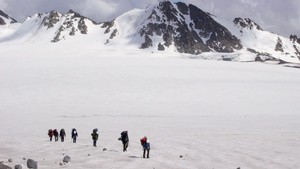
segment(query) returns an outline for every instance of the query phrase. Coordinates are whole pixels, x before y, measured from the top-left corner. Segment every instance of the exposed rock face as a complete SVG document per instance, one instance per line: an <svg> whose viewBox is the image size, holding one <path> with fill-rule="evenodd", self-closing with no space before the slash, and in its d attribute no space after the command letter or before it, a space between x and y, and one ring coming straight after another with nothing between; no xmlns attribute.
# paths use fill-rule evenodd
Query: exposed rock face
<svg viewBox="0 0 300 169"><path fill-rule="evenodd" d="M0 25L5 25L6 23L0 16Z"/></svg>
<svg viewBox="0 0 300 169"><path fill-rule="evenodd" d="M259 52L253 49L248 48L247 50L252 53L256 54L256 56L255 61L259 61L261 62L267 60L275 60L277 59L273 58L271 54L266 52Z"/></svg>
<svg viewBox="0 0 300 169"><path fill-rule="evenodd" d="M160 49L165 46L168 47L173 44L175 45L178 51L182 53L199 54L203 52L215 51L220 52L233 52L234 50L238 50L242 48L242 46L237 38L230 33L227 29L215 21L209 14L204 12L195 6L186 4L181 2L174 4L169 1L163 1L155 8L153 10L150 16L148 17L149 23L143 26L139 33L141 37L145 37L145 41L140 48L147 48L154 45L150 41L153 36L157 35L162 37L163 42L159 42Z"/></svg>
<svg viewBox="0 0 300 169"><path fill-rule="evenodd" d="M290 41L294 42L292 43L296 43L300 44L300 38L299 38L295 35L290 35Z"/></svg>
<svg viewBox="0 0 300 169"><path fill-rule="evenodd" d="M282 43L282 40L278 37L276 46L275 47L275 51L285 52L284 51Z"/></svg>
<svg viewBox="0 0 300 169"><path fill-rule="evenodd" d="M234 36L223 26L218 23L214 20L212 19L210 15L204 12L195 6L191 5L189 5L191 12L191 18L194 22L196 30L197 28L200 32L200 36L205 38L208 39L206 44L210 47L209 48L215 51L220 52L232 52L236 49L237 50L242 49L242 46L239 40L239 39Z"/></svg>
<svg viewBox="0 0 300 169"><path fill-rule="evenodd" d="M105 34L109 33L111 29L115 23L116 22L112 21L110 22L106 22L102 23L102 27L101 25L102 28L106 28L105 33L104 31Z"/></svg>
<svg viewBox="0 0 300 169"><path fill-rule="evenodd" d="M9 16L1 10L0 11L0 25L6 25L7 24L2 17L7 18L5 19L9 19L11 24L16 23L17 23L17 21L11 17Z"/></svg>
<svg viewBox="0 0 300 169"><path fill-rule="evenodd" d="M165 49L165 48L160 42L158 45L158 50L160 51L164 51Z"/></svg>
<svg viewBox="0 0 300 169"><path fill-rule="evenodd" d="M293 45L294 49L295 49L295 53L299 58L300 60L300 48L299 48L295 45Z"/></svg>
<svg viewBox="0 0 300 169"><path fill-rule="evenodd" d="M143 49L147 48L151 46L153 46L153 42L149 36L147 34L145 37L145 42L141 45L141 49Z"/></svg>
<svg viewBox="0 0 300 169"><path fill-rule="evenodd" d="M250 19L248 18L243 19L241 18L235 18L233 22L234 22L234 24L239 26L243 28L247 28L248 29L253 30L254 28L258 30L263 31L263 29L256 23Z"/></svg>
<svg viewBox="0 0 300 169"><path fill-rule="evenodd" d="M87 34L87 30L88 28L86 24L85 23L84 18L80 18L80 21L78 23L78 28L82 34Z"/></svg>
<svg viewBox="0 0 300 169"><path fill-rule="evenodd" d="M49 28L47 29L54 27L54 26L58 21L59 23L60 18L60 14L59 16L58 12L54 11L51 11L48 17L45 17L43 22L45 27Z"/></svg>
<svg viewBox="0 0 300 169"><path fill-rule="evenodd" d="M88 30L88 26L86 25L86 21L90 21L94 24L97 25L97 23L77 13L72 10L69 10L68 14L63 15L55 11L51 11L48 15L49 16L44 17L43 21L43 25L48 29L50 29L54 28L56 24L63 23L57 26L59 26L53 39L51 42L57 42L65 38L64 37L63 35L62 35L64 31L68 31L68 35L73 36L79 31L82 34L87 34Z"/></svg>

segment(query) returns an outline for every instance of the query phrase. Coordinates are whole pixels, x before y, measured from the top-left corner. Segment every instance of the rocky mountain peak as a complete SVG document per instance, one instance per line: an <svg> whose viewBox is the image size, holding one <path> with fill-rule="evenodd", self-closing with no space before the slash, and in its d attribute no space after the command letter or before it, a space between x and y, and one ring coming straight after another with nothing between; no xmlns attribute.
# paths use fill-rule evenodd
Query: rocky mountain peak
<svg viewBox="0 0 300 169"><path fill-rule="evenodd" d="M142 44L141 48L147 48L152 46L156 46L160 49L174 45L180 53L198 54L204 52L214 51L221 52L232 52L241 49L242 47L239 40L224 27L214 20L209 14L204 12L200 9L193 5L188 5L182 2L174 3L167 1L162 1L153 10L151 14L148 18L149 22L147 22L140 31L140 36L145 38L145 43ZM162 37L162 41L154 43L154 36L158 36Z"/></svg>
<svg viewBox="0 0 300 169"><path fill-rule="evenodd" d="M96 25L97 23L93 21L88 18L83 16L76 12L72 10L68 10L70 11L66 14L60 14L60 13L56 11L52 11L49 13L47 13L39 15L39 18L43 19L42 20L41 25L47 29L48 30L56 30L54 37L51 41L52 42L57 42L61 40L66 38L68 36L74 36L78 31L82 34L87 34L88 30L88 25L87 27L86 22L91 22Z"/></svg>
<svg viewBox="0 0 300 169"><path fill-rule="evenodd" d="M250 29L250 30L254 29L254 28L258 30L263 31L263 29L256 23L250 19L248 18L243 19L241 18L235 18L234 21L233 21L236 26L241 26L239 27Z"/></svg>
<svg viewBox="0 0 300 169"><path fill-rule="evenodd" d="M2 17L6 18L6 19L10 20L10 22L11 24L16 23L17 23L17 21L5 13L1 10L0 11L0 25L6 25L7 23L5 21Z"/></svg>
<svg viewBox="0 0 300 169"><path fill-rule="evenodd" d="M296 43L300 44L300 38L299 38L295 35L290 35L290 41L294 42L292 43Z"/></svg>
<svg viewBox="0 0 300 169"><path fill-rule="evenodd" d="M58 21L59 23L60 17L61 15L56 11L51 11L48 16L49 17L45 17L43 21L45 27L49 28L47 29L54 27L54 26Z"/></svg>

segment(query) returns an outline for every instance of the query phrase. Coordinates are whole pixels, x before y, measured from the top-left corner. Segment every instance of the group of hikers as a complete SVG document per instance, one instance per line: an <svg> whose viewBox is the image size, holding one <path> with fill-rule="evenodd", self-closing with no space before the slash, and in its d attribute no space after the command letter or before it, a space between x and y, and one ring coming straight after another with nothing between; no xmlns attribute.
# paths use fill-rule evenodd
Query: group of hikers
<svg viewBox="0 0 300 169"><path fill-rule="evenodd" d="M58 133L57 129L51 130L53 129L49 129L48 132L48 136L50 137L50 141L52 141L52 137L54 136L55 140L56 143L58 140L58 136L60 136L61 140L61 142L64 142L64 138L66 137L66 134L64 129L61 129L59 133ZM78 136L78 134L75 128L73 128L72 131L71 136L73 140L73 143L76 143L76 139Z"/></svg>
<svg viewBox="0 0 300 169"><path fill-rule="evenodd" d="M54 136L55 138L55 142L58 141L58 136L60 136L61 140L61 142L64 142L64 138L66 137L66 134L64 129L61 129L59 133L58 133L57 129L51 130L53 129L49 129L48 132L48 136L50 137L50 141L52 141L52 137ZM143 158L151 158L149 157L150 147L150 141L148 140L146 136L144 136L140 141L143 148ZM129 142L128 131L124 131L122 132L121 133L121 137L117 139L123 142L123 152L127 151L128 145L129 147ZM99 135L99 133L97 128L94 128L91 134L93 142L93 146L96 147L97 147L97 142ZM78 136L78 133L75 128L73 128L71 133L71 137L73 141L75 144ZM146 153L147 151L147 155L146 157Z"/></svg>

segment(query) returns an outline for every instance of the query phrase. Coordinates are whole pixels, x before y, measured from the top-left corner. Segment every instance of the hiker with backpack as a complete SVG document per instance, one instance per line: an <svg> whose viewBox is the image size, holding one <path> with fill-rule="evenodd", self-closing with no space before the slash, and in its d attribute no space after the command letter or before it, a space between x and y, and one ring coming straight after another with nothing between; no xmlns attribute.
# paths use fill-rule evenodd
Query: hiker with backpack
<svg viewBox="0 0 300 169"><path fill-rule="evenodd" d="M60 132L61 142L64 142L64 137L66 137L66 134L64 129L61 129Z"/></svg>
<svg viewBox="0 0 300 169"><path fill-rule="evenodd" d="M149 156L150 147L150 143L149 138L148 140L146 136L140 140L141 142L142 147L143 145L143 158L145 158L145 154L147 150L147 158L151 158Z"/></svg>
<svg viewBox="0 0 300 169"><path fill-rule="evenodd" d="M129 143L128 131L124 131L121 133L121 137L118 139L122 141L123 145L123 152L127 151L127 150Z"/></svg>
<svg viewBox="0 0 300 169"><path fill-rule="evenodd" d="M71 138L73 139L73 143L76 143L76 140L78 136L78 134L75 128L73 128L71 134Z"/></svg>
<svg viewBox="0 0 300 169"><path fill-rule="evenodd" d="M58 133L57 129L54 129L54 130L53 134L54 132L55 142L58 141Z"/></svg>
<svg viewBox="0 0 300 169"><path fill-rule="evenodd" d="M98 147L96 145L99 135L97 127L96 129L93 129L93 132L91 134L93 141L93 146L96 147Z"/></svg>
<svg viewBox="0 0 300 169"><path fill-rule="evenodd" d="M52 129L49 129L48 132L48 136L50 137L50 141L52 141L53 133Z"/></svg>

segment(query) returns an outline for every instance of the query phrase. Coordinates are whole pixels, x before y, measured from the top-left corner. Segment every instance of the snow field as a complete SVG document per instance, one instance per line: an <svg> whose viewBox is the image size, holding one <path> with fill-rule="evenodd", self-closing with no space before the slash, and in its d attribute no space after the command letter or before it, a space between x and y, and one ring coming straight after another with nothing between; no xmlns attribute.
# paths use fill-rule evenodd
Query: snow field
<svg viewBox="0 0 300 169"><path fill-rule="evenodd" d="M242 63L187 59L175 56L164 56L160 53L148 54L144 51L114 51L104 50L94 51L84 50L77 53L70 51L62 51L57 45L39 49L32 53L33 48L20 47L17 52L2 46L0 60L0 136L0 160L13 167L16 163L26 164L25 158L31 158L38 161L39 168L119 168L238 168L246 169L259 168L299 168L300 126L298 96L300 77L299 70L280 66L257 63ZM64 143L48 141L47 130L65 128L67 136ZM143 159L139 139L146 135L151 140L150 159ZM128 152L122 153L122 143L117 140L123 130L128 130L130 142ZM91 133L93 128L99 128L100 136L97 148L92 147ZM72 128L76 128L79 134L78 143L71 143L70 133ZM72 158L71 164L59 166L65 154ZM5 162L10 158L14 159L13 163ZM105 147L109 151L102 151Z"/></svg>

